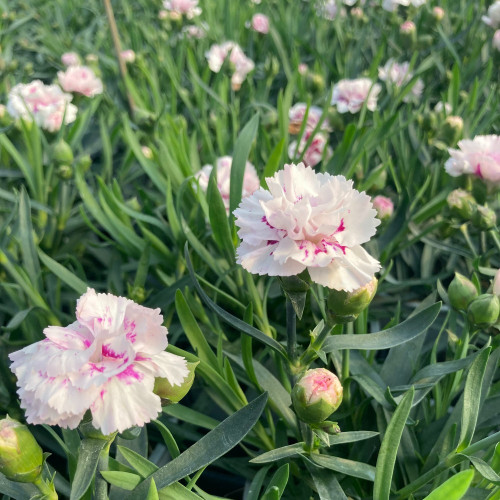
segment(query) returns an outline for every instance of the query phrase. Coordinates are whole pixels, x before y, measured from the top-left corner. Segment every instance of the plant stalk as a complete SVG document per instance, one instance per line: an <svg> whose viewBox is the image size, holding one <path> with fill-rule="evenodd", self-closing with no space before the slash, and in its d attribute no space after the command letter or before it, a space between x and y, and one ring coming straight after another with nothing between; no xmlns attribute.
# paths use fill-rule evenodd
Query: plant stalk
<svg viewBox="0 0 500 500"><path fill-rule="evenodd" d="M95 500L108 500L108 484L100 472L107 471L109 466L109 451L111 444L113 440L110 440L102 451L99 457L98 467L98 471L96 475L95 482Z"/></svg>

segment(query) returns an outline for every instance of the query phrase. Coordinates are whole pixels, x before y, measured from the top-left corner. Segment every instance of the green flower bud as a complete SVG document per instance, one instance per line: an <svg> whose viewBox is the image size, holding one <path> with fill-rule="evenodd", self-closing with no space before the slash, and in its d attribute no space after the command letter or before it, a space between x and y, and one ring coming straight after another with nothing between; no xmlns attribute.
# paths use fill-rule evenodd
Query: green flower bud
<svg viewBox="0 0 500 500"><path fill-rule="evenodd" d="M485 231L494 228L496 225L496 216L495 212L491 209L484 206L478 205L477 210L472 218L472 222L474 226L481 230Z"/></svg>
<svg viewBox="0 0 500 500"><path fill-rule="evenodd" d="M339 406L342 402L343 388L338 378L331 372L323 368L307 370L304 375L297 383L294 387L291 394L293 406L298 417L303 421L312 424L320 423L327 419Z"/></svg>
<svg viewBox="0 0 500 500"><path fill-rule="evenodd" d="M53 148L53 159L55 163L60 164L66 164L68 165L72 163L74 158L73 153L71 147L62 139L57 142Z"/></svg>
<svg viewBox="0 0 500 500"><path fill-rule="evenodd" d="M463 120L461 117L452 115L453 116L447 116L444 122L441 127L439 135L439 139L445 143L449 145L454 145L462 137L463 129Z"/></svg>
<svg viewBox="0 0 500 500"><path fill-rule="evenodd" d="M478 292L474 284L467 278L459 273L455 273L455 277L450 284L448 288L448 296L451 306L456 309L465 311L471 302L478 297Z"/></svg>
<svg viewBox="0 0 500 500"><path fill-rule="evenodd" d="M472 215L476 212L477 206L475 198L468 192L461 189L456 189L449 194L447 198L447 202L452 214L462 219L467 221L471 219Z"/></svg>
<svg viewBox="0 0 500 500"><path fill-rule="evenodd" d="M188 362L187 365L189 373L180 386L172 386L166 378L156 378L153 392L163 399L168 400L168 403L178 403L190 390L193 384L195 376L195 370L200 361L196 362Z"/></svg>
<svg viewBox="0 0 500 500"><path fill-rule="evenodd" d="M78 159L76 163L76 167L83 173L85 173L90 167L92 163L92 161L90 155L84 155Z"/></svg>
<svg viewBox="0 0 500 500"><path fill-rule="evenodd" d="M498 321L500 313L500 301L498 296L489 294L482 294L470 303L468 309L468 317L471 322L480 327L484 328L493 325Z"/></svg>
<svg viewBox="0 0 500 500"><path fill-rule="evenodd" d="M71 166L62 164L64 165L59 165L57 168L56 173L59 178L63 180L68 180L72 178L73 176L73 170Z"/></svg>
<svg viewBox="0 0 500 500"><path fill-rule="evenodd" d="M145 287L137 286L132 286L128 283L128 297L135 302L139 304L142 304L146 299L148 294L144 288Z"/></svg>
<svg viewBox="0 0 500 500"><path fill-rule="evenodd" d="M366 285L352 292L348 292L341 290L330 290L327 301L327 313L330 320L334 323L345 323L354 321L363 310L370 304L376 293L378 281L374 276L373 279Z"/></svg>
<svg viewBox="0 0 500 500"><path fill-rule="evenodd" d="M417 39L417 33L415 24L411 21L404 21L400 26L399 32L400 36L400 40L403 47L408 48L412 47L415 43Z"/></svg>
<svg viewBox="0 0 500 500"><path fill-rule="evenodd" d="M0 472L4 474L7 478L13 481L27 483L32 483L40 476L43 464L43 454L42 450L29 430L28 427L8 417L0 421Z"/></svg>

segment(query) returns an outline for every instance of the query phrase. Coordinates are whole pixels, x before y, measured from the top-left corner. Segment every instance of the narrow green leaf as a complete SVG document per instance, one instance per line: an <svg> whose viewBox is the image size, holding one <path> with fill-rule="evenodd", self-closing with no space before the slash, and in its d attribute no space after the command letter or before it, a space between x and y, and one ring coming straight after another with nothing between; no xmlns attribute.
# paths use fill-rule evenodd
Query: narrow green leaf
<svg viewBox="0 0 500 500"><path fill-rule="evenodd" d="M141 481L141 477L139 475L126 472L118 471L111 471L102 471L100 472L106 481L112 485L122 489L130 491L134 489Z"/></svg>
<svg viewBox="0 0 500 500"><path fill-rule="evenodd" d="M159 497L160 500L200 500L200 498L206 498L206 500L210 500L210 497L203 497L196 494L190 490L180 483L174 483L169 486L158 491ZM215 500L216 497L211 497Z"/></svg>
<svg viewBox="0 0 500 500"><path fill-rule="evenodd" d="M375 467L367 464L342 458L333 456L312 454L310 457L313 462L325 468L351 476L374 482L375 478Z"/></svg>
<svg viewBox="0 0 500 500"><path fill-rule="evenodd" d="M211 463L226 453L239 443L256 424L267 402L267 393L263 393L249 404L227 418L214 429L207 434L176 458L158 470L150 477L154 479L159 489L169 485ZM131 500L141 498L147 494L148 482L144 481L127 497Z"/></svg>
<svg viewBox="0 0 500 500"><path fill-rule="evenodd" d="M259 330L227 312L213 302L203 290L200 285L196 277L189 254L187 244L185 245L185 258L188 269L196 289L200 297L207 306L215 312L220 318L233 327L265 344L273 349L280 354L286 359L286 351L283 346L276 341Z"/></svg>
<svg viewBox="0 0 500 500"><path fill-rule="evenodd" d="M278 497L276 498L281 498L288 481L289 477L289 465L290 464L286 463L278 469L271 479L267 489L262 498L267 500L268 494L272 495L268 498L275 498L275 493L270 494L270 491L276 487L278 491Z"/></svg>
<svg viewBox="0 0 500 500"><path fill-rule="evenodd" d="M458 473L450 478L444 483L437 488L430 494L423 500L460 500L465 495L474 476L474 470L467 470Z"/></svg>
<svg viewBox="0 0 500 500"><path fill-rule="evenodd" d="M280 165L281 158L283 153L285 141L284 137L275 147L272 152L267 162L262 176L261 183L262 187L267 189L266 178L272 177L278 169Z"/></svg>
<svg viewBox="0 0 500 500"><path fill-rule="evenodd" d="M354 431L350 432L342 432L339 434L329 436L330 446L335 445L359 441L369 439L378 436L379 434L378 432L370 431Z"/></svg>
<svg viewBox="0 0 500 500"><path fill-rule="evenodd" d="M248 489L247 494L246 500L259 500L260 497L259 494L266 475L270 467L269 465L258 470L253 479Z"/></svg>
<svg viewBox="0 0 500 500"><path fill-rule="evenodd" d="M436 303L394 327L379 332L368 334L349 334L332 336L326 340L323 346L323 350L327 353L337 350L351 349L374 350L387 349L402 344L411 340L424 333L435 320L441 308L441 303Z"/></svg>
<svg viewBox="0 0 500 500"><path fill-rule="evenodd" d="M73 480L71 492L70 500L79 500L85 493L89 487L95 474L100 453L109 444L106 440L87 438L82 440L79 448L77 469Z"/></svg>
<svg viewBox="0 0 500 500"><path fill-rule="evenodd" d="M327 470L322 468L316 467L306 461L306 466L311 475L318 494L321 500L347 500L347 498L336 477L336 476Z"/></svg>
<svg viewBox="0 0 500 500"><path fill-rule="evenodd" d="M123 446L118 446L117 448L130 465L133 467L142 478L146 478L155 472L158 468L157 466L139 454L134 451L127 448Z"/></svg>
<svg viewBox="0 0 500 500"><path fill-rule="evenodd" d="M218 370L218 364L217 357L210 347L204 335L198 325L181 290L177 290L175 297L175 302L176 310L180 320L183 329L191 345L196 352L199 358L207 363L216 370Z"/></svg>
<svg viewBox="0 0 500 500"><path fill-rule="evenodd" d="M169 452L172 458L175 458L180 455L180 452L177 444L171 432L161 421L157 420L153 420L153 422L156 426L161 434Z"/></svg>
<svg viewBox="0 0 500 500"><path fill-rule="evenodd" d="M88 285L84 281L79 278L70 271L50 257L46 254L40 249L38 249L38 254L43 264L57 277L67 285L78 293L83 294L87 291Z"/></svg>
<svg viewBox="0 0 500 500"><path fill-rule="evenodd" d="M257 134L259 122L259 116L257 113L245 126L241 131L236 141L234 149L230 177L230 214L238 207L242 197L243 181L246 164L252 144Z"/></svg>
<svg viewBox="0 0 500 500"><path fill-rule="evenodd" d="M500 487L500 477L493 469L490 465L483 460L478 457L472 456L467 456L472 463L478 472L486 479L490 482Z"/></svg>
<svg viewBox="0 0 500 500"><path fill-rule="evenodd" d="M480 411L481 391L482 384L491 348L487 348L478 355L472 364L466 379L463 397L463 404L461 424L461 430L457 452L463 451L466 447L470 445L475 429L479 411Z"/></svg>
<svg viewBox="0 0 500 500"><path fill-rule="evenodd" d="M391 489L392 479L397 452L404 428L410 412L414 395L414 390L413 388L405 394L394 413L383 438L376 465L376 472L374 488L374 497L378 500L388 500L390 495Z"/></svg>
<svg viewBox="0 0 500 500"><path fill-rule="evenodd" d="M39 494L39 490L32 484L28 484L10 481L4 475L0 473L0 493L9 497L15 500L26 500L27 498L31 498L38 494Z"/></svg>
<svg viewBox="0 0 500 500"><path fill-rule="evenodd" d="M297 443L272 450L264 453L250 460L251 463L255 463L257 464L273 462L281 459L290 457L305 453L304 447L305 443L301 442Z"/></svg>
<svg viewBox="0 0 500 500"><path fill-rule="evenodd" d="M147 496L145 500L159 500L159 496L158 493L154 479L151 479L149 490Z"/></svg>

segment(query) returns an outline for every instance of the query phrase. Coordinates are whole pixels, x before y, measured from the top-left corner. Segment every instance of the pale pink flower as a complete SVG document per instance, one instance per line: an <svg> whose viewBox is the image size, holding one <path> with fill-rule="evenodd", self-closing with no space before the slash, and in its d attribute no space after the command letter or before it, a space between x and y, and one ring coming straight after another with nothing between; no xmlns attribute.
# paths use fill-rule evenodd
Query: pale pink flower
<svg viewBox="0 0 500 500"><path fill-rule="evenodd" d="M165 0L163 3L164 8L168 11L176 13L180 15L185 15L188 19L192 19L197 16L201 15L202 9L198 5L198 0Z"/></svg>
<svg viewBox="0 0 500 500"><path fill-rule="evenodd" d="M162 411L160 397L153 393L155 377L167 378L171 385L180 385L189 372L184 358L164 351L167 345L167 329L162 326L163 319L158 308L154 310L139 305L128 299L108 294L98 294L91 288L78 300L76 311L77 321L66 327L50 326L44 330L45 339L10 355L11 369L17 376L21 405L26 411L26 418L29 423L55 425L63 427L76 428L87 410L91 412L94 426L105 435L135 426L141 426L153 419Z"/></svg>
<svg viewBox="0 0 500 500"><path fill-rule="evenodd" d="M383 67L379 67L378 72L380 79L389 83L399 88L404 87L413 77L413 73L409 70L410 62L404 62L400 64L391 58L386 63ZM422 79L419 79L414 82L410 92L403 98L403 102L408 102L411 100L418 100L423 92L424 86Z"/></svg>
<svg viewBox="0 0 500 500"><path fill-rule="evenodd" d="M496 0L488 9L488 16L482 16L482 21L486 24L494 28L500 27L500 0Z"/></svg>
<svg viewBox="0 0 500 500"><path fill-rule="evenodd" d="M13 87L9 93L7 105L6 109L11 116L15 118L21 118L26 121L33 121L39 126L51 132L55 132L61 128L64 119L64 123L68 124L75 121L77 113L77 107L71 103L72 97L70 94L64 93L58 85L46 85L39 80L35 80L28 84L18 84Z"/></svg>
<svg viewBox="0 0 500 500"><path fill-rule="evenodd" d="M194 25L183 26L182 31L185 35L187 38L196 39L202 39L206 37L206 27L201 27Z"/></svg>
<svg viewBox="0 0 500 500"><path fill-rule="evenodd" d="M230 204L230 178L232 163L232 157L225 156L217 159L216 164L216 169L217 186L225 206L227 214L229 214ZM243 182L242 199L254 193L260 186L260 181L254 166L247 161L244 174ZM198 181L199 185L203 191L207 190L210 176L213 169L213 165L206 165L194 176Z"/></svg>
<svg viewBox="0 0 500 500"><path fill-rule="evenodd" d="M299 141L293 141L289 146L288 151L288 155L291 160L300 157L305 150L302 160L306 166L314 167L316 165L323 159L324 154L326 162L333 154L332 148L328 146L328 139L326 135L320 132L316 133L310 145L305 149L312 132L311 130L305 132Z"/></svg>
<svg viewBox="0 0 500 500"><path fill-rule="evenodd" d="M229 41L219 45L214 43L210 48L205 54L210 70L216 73L219 72L225 60L229 53L233 48L236 44L233 42Z"/></svg>
<svg viewBox="0 0 500 500"><path fill-rule="evenodd" d="M68 52L63 54L62 53L61 59L62 63L66 66L69 66L76 65L80 64L80 59L77 53L73 52Z"/></svg>
<svg viewBox="0 0 500 500"><path fill-rule="evenodd" d="M296 134L300 131L307 109L307 103L297 103L289 109L289 133ZM307 116L307 120L305 130L313 130L321 120L323 113L322 109L316 106L310 106ZM327 119L324 119L320 127L321 130L329 131L331 130L330 125Z"/></svg>
<svg viewBox="0 0 500 500"><path fill-rule="evenodd" d="M496 30L493 36L492 43L493 47L497 50L500 51L500 30Z"/></svg>
<svg viewBox="0 0 500 500"><path fill-rule="evenodd" d="M82 94L88 97L92 97L103 92L103 86L102 82L95 74L93 70L86 66L71 66L64 72L58 72L58 78L62 88L67 92L73 92Z"/></svg>
<svg viewBox="0 0 500 500"><path fill-rule="evenodd" d="M128 50L123 50L120 55L124 62L129 63L134 63L135 61L136 56L135 52L131 49L126 49Z"/></svg>
<svg viewBox="0 0 500 500"><path fill-rule="evenodd" d="M231 79L232 87L235 91L239 89L249 73L254 69L255 65L253 61L245 55L243 51L239 45L235 44L231 51L229 58L230 62L234 65L234 72Z"/></svg>
<svg viewBox="0 0 500 500"><path fill-rule="evenodd" d="M378 96L381 90L380 84L374 83L368 78L361 78L352 80L345 79L338 82L333 89L331 104L337 106L338 113L347 113L345 112L355 113L359 112L366 100L368 110L373 111L376 109Z"/></svg>
<svg viewBox="0 0 500 500"><path fill-rule="evenodd" d="M299 74L304 75L308 72L308 65L304 63L300 63L298 66L298 70Z"/></svg>
<svg viewBox="0 0 500 500"><path fill-rule="evenodd" d="M241 243L237 250L237 262L250 272L258 275L283 276L297 275L307 269L312 280L333 289L350 291L355 290L370 282L381 265L359 245L368 241L375 233L375 228L380 224L369 196L354 189L352 181L348 181L342 176L333 176L327 173L316 173L310 168L301 163L287 165L272 177L266 179L269 191L260 188L251 196L244 198L234 213Z"/></svg>
<svg viewBox="0 0 500 500"><path fill-rule="evenodd" d="M267 34L269 31L269 19L266 15L259 13L257 13L252 17L251 26L253 30L259 33L263 34Z"/></svg>
<svg viewBox="0 0 500 500"><path fill-rule="evenodd" d="M391 199L381 195L377 195L373 200L373 205L377 213L378 217L382 220L390 218L392 216L394 209L394 205Z"/></svg>
<svg viewBox="0 0 500 500"><path fill-rule="evenodd" d="M448 174L455 177L465 174L471 174L495 185L500 184L500 136L494 135L480 135L471 140L465 139L458 142L459 149L448 149L451 156L445 163L445 169Z"/></svg>

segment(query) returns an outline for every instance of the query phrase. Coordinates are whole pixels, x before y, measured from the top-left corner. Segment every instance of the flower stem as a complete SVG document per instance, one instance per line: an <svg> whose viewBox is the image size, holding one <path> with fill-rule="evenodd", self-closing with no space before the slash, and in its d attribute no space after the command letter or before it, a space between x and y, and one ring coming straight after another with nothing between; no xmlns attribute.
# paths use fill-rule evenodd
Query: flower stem
<svg viewBox="0 0 500 500"><path fill-rule="evenodd" d="M57 500L58 496L55 490L53 483L48 483L43 479L41 473L33 484L37 487L42 494L46 500Z"/></svg>
<svg viewBox="0 0 500 500"><path fill-rule="evenodd" d="M102 471L108 470L109 462L109 451L111 444L113 440L111 439L106 445L102 451L99 457L98 467L98 471L96 475L95 484L95 493L94 500L108 500L108 484L104 478L101 474Z"/></svg>
<svg viewBox="0 0 500 500"><path fill-rule="evenodd" d="M287 347L289 359L291 364L293 365L295 361L296 353L296 315L292 304L289 298L287 296L286 301L286 319L287 341Z"/></svg>

